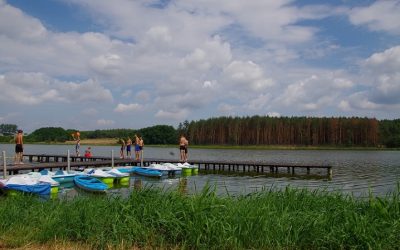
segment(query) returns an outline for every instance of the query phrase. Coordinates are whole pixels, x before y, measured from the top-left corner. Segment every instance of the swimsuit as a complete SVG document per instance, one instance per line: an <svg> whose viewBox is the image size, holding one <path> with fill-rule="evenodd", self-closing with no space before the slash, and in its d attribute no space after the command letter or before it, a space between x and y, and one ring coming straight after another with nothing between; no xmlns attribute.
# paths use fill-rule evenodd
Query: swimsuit
<svg viewBox="0 0 400 250"><path fill-rule="evenodd" d="M131 145L127 145L127 149L126 147L127 152L131 152Z"/></svg>
<svg viewBox="0 0 400 250"><path fill-rule="evenodd" d="M135 146L135 151L140 151L140 147L137 143Z"/></svg>
<svg viewBox="0 0 400 250"><path fill-rule="evenodd" d="M23 152L23 148L22 144L16 144L15 148L15 152L18 153L22 153Z"/></svg>

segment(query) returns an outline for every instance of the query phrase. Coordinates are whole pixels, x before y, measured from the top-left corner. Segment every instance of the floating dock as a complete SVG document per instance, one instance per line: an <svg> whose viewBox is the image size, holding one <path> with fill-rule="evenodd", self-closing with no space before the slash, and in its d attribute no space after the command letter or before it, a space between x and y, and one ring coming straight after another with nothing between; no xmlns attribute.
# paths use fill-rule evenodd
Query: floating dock
<svg viewBox="0 0 400 250"><path fill-rule="evenodd" d="M102 156L95 156L88 158L81 156L70 156L70 160L68 163L68 155L34 154L25 154L24 159L28 159L28 162L25 160L24 164L7 166L6 171L10 174L17 174L21 171L39 171L43 169L60 169L65 170L69 167L73 169L92 167L116 166L139 165L148 166L154 163L179 163L179 160L163 159L148 158L141 160L115 158ZM235 172L240 172L244 173L248 172L257 173L285 173L294 175L299 172L305 173L308 175L318 173L316 174L321 174L321 169L323 175L327 175L330 179L332 176L332 166L326 165L308 165L284 163L282 164L254 161L221 161L199 160L190 160L189 163L193 165L197 165L200 170L208 172L212 171ZM0 168L0 172L4 172L4 168Z"/></svg>

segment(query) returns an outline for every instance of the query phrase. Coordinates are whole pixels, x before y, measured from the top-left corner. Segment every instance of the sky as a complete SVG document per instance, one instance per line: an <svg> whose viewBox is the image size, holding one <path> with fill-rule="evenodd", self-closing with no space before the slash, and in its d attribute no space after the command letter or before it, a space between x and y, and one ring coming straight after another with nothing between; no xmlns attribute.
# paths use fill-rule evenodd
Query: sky
<svg viewBox="0 0 400 250"><path fill-rule="evenodd" d="M59 127L83 130L126 128L136 129L163 124L177 127L180 122L224 116L259 116L364 117L383 119L400 119L400 0L333 0L329 1L315 0L116 0L0 0L0 123L12 123L27 132L43 127Z"/></svg>

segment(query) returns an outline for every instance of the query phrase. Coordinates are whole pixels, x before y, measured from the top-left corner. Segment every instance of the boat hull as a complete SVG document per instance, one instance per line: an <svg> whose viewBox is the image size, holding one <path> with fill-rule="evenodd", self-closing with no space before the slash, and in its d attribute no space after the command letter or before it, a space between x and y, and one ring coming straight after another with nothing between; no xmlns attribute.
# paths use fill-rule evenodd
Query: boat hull
<svg viewBox="0 0 400 250"><path fill-rule="evenodd" d="M158 170L148 169L150 168L135 167L133 173L143 176L150 177L161 178L159 177L163 176L162 172Z"/></svg>
<svg viewBox="0 0 400 250"><path fill-rule="evenodd" d="M51 185L48 183L40 183L38 184L30 185L10 184L5 185L4 188L10 196L11 195L15 195L19 193L29 193L41 195L49 195L51 192Z"/></svg>
<svg viewBox="0 0 400 250"><path fill-rule="evenodd" d="M106 191L109 187L109 186L96 178L89 176L76 176L74 179L74 184L75 182L76 186L86 191L97 193L102 193Z"/></svg>

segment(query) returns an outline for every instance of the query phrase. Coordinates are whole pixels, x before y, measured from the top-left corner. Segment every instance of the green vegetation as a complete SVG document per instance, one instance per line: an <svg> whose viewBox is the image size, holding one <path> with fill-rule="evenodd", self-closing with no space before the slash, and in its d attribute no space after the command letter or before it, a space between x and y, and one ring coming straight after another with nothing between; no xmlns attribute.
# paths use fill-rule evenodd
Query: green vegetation
<svg viewBox="0 0 400 250"><path fill-rule="evenodd" d="M156 145L177 144L180 134L185 134L191 145L247 146L276 147L297 148L323 147L342 148L362 148L366 147L383 148L400 148L400 119L379 121L373 118L345 117L281 117L253 116L251 117L220 117L203 120L180 123L177 128L167 125L157 125L140 129L117 129L86 131L80 131L80 139L94 139L113 138L116 142L120 138L133 138L134 134L142 135L146 145ZM41 128L26 136L26 142L63 142L73 139L71 134L77 130L50 127ZM17 126L12 124L2 124L3 130L8 131L15 130ZM0 136L0 142L9 142L11 137L5 136Z"/></svg>
<svg viewBox="0 0 400 250"><path fill-rule="evenodd" d="M28 136L25 137L25 141L28 142L64 142L69 139L70 135L67 131L60 127L48 127L46 128L42 128L38 129L33 132Z"/></svg>
<svg viewBox="0 0 400 250"><path fill-rule="evenodd" d="M3 136L8 136L12 135L11 136L15 134L17 130L17 125L13 124L0 124L0 134L5 135Z"/></svg>
<svg viewBox="0 0 400 250"><path fill-rule="evenodd" d="M0 245L5 248L25 246L29 244L50 244L54 241L77 243L97 249L113 248L126 249L133 247L141 248L182 249L342 249L397 249L400 244L400 187L395 193L383 198L358 199L338 193L330 193L326 191L315 191L299 190L288 188L281 191L266 191L245 196L233 197L229 196L223 197L217 196L215 190L206 187L201 193L191 196L185 196L176 191L166 192L155 189L146 188L139 190L134 190L128 198L100 196L86 197L78 197L72 200L53 200L45 201L32 197L0 197Z"/></svg>

